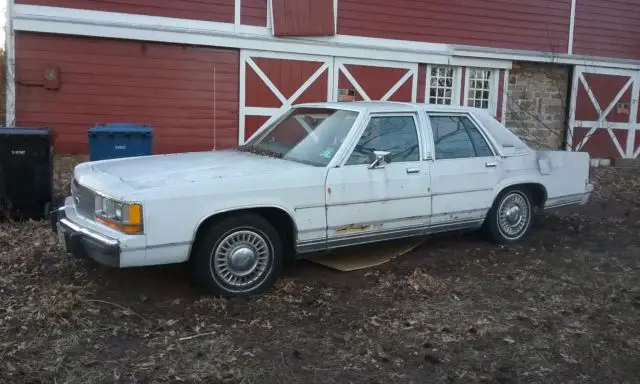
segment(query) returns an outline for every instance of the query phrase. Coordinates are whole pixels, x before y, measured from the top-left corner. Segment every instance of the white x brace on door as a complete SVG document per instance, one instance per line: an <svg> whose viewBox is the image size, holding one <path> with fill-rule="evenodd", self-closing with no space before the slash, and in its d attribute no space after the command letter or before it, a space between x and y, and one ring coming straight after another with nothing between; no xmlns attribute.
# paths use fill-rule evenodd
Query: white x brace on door
<svg viewBox="0 0 640 384"><path fill-rule="evenodd" d="M567 141L567 150L589 151L593 157L610 157L637 158L640 154L640 141L638 137L640 133L640 123L638 113L638 100L640 92L640 71L627 70L608 68L597 68L582 66L576 66L574 73L571 98L570 123Z"/></svg>
<svg viewBox="0 0 640 384"><path fill-rule="evenodd" d="M331 101L333 96L333 57L262 51L252 51L242 50L240 56L240 74L239 143L243 144L254 132L264 125L269 123L294 103Z"/></svg>
<svg viewBox="0 0 640 384"><path fill-rule="evenodd" d="M374 100L416 102L418 83L418 64L389 61L357 59L336 58L334 66L334 78L335 94L337 95L340 88L353 87L363 101L370 101Z"/></svg>
<svg viewBox="0 0 640 384"><path fill-rule="evenodd" d="M285 110L297 103L310 102L337 101L340 88L353 89L357 93L355 100L369 101L374 100L415 102L417 97L418 79L418 64L387 61L339 58L301 54L293 54L277 52L242 50L240 56L239 133L239 143L243 144L256 130L272 121Z"/></svg>

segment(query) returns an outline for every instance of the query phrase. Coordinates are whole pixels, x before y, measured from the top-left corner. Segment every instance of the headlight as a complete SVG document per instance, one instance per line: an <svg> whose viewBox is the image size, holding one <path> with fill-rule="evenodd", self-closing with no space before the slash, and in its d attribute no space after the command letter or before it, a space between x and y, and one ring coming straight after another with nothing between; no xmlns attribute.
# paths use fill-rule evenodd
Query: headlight
<svg viewBox="0 0 640 384"><path fill-rule="evenodd" d="M126 203L118 201L98 195L95 196L95 207L96 221L123 232L131 234L138 234L143 232L142 209L141 204L135 203Z"/></svg>

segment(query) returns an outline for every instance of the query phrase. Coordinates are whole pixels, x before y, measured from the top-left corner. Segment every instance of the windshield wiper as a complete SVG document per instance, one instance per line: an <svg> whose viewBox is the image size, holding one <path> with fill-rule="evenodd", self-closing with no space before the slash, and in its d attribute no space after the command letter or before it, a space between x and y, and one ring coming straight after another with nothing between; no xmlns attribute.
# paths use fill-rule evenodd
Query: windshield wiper
<svg viewBox="0 0 640 384"><path fill-rule="evenodd" d="M282 158L282 154L277 152L262 148L256 145L252 145L244 144L246 145L241 145L235 148L237 151L251 153L258 155L271 157L276 158Z"/></svg>

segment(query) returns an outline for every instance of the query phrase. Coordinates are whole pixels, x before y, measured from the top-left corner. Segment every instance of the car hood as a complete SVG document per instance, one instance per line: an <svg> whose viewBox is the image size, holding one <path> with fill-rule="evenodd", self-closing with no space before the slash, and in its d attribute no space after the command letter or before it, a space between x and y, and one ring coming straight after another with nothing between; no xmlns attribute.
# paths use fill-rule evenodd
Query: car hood
<svg viewBox="0 0 640 384"><path fill-rule="evenodd" d="M202 182L214 179L260 176L310 166L289 161L232 150L187 153L138 157L97 162L92 164L92 169L114 176L132 188L139 190L186 183Z"/></svg>

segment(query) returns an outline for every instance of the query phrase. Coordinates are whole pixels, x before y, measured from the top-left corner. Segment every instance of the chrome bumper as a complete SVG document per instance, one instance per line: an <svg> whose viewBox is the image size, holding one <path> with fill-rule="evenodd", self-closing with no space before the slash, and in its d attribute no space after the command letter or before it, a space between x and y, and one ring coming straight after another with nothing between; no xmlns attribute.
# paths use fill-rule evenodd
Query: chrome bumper
<svg viewBox="0 0 640 384"><path fill-rule="evenodd" d="M103 235L75 223L66 217L64 206L57 210L52 212L50 216L50 223L53 231L58 234L59 244L66 252L79 259L91 259L101 264L113 267L120 267L120 255L121 251L119 241Z"/></svg>

